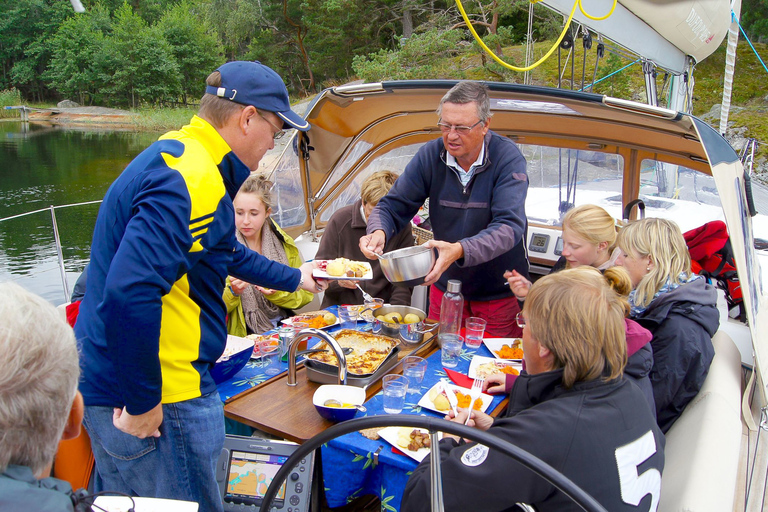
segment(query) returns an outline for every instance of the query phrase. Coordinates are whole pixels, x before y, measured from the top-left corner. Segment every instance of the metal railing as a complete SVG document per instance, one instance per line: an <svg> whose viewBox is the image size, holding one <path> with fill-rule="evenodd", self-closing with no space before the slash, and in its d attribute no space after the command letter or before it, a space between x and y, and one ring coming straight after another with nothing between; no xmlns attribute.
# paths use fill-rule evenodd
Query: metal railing
<svg viewBox="0 0 768 512"><path fill-rule="evenodd" d="M0 223L11 220L47 211L50 212L58 264L65 298L65 302L69 302L71 295L67 281L61 242L56 216L56 210L61 209L79 206L83 206L93 204L99 204L103 200L95 200L84 202L56 206L52 205L48 207L3 218L0 218Z"/></svg>

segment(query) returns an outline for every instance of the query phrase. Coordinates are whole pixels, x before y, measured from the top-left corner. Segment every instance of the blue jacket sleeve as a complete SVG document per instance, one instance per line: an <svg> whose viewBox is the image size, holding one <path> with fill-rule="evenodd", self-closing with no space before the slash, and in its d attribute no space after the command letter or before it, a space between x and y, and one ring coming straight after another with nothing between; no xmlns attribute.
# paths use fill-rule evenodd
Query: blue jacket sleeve
<svg viewBox="0 0 768 512"><path fill-rule="evenodd" d="M162 379L159 357L162 299L171 290L173 283L191 267L187 258L193 241L189 231L190 203L185 184L176 172L158 172L151 174L132 202L133 214L127 224L105 280L103 301L98 308L98 313L104 322L107 348L114 362L118 386L128 412L134 415L146 413L162 401Z"/></svg>
<svg viewBox="0 0 768 512"><path fill-rule="evenodd" d="M247 248L235 240L233 260L229 268L229 274L249 283L278 290L294 292L297 288L301 277L301 270L271 260L254 251Z"/></svg>

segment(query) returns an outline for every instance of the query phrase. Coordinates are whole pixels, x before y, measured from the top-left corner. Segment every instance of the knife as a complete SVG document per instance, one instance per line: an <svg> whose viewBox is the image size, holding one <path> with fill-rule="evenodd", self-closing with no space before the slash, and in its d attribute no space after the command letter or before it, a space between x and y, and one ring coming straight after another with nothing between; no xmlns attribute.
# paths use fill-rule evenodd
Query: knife
<svg viewBox="0 0 768 512"><path fill-rule="evenodd" d="M450 406L454 414L454 418L458 416L457 405L458 407L458 400L453 389L447 382L445 379L441 379L440 381L443 392L444 391L447 398Z"/></svg>

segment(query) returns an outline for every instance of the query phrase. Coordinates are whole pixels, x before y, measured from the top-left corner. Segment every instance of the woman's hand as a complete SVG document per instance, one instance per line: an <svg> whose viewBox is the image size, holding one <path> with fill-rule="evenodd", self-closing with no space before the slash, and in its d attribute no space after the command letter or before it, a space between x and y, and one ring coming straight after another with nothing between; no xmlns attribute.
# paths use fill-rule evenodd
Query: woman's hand
<svg viewBox="0 0 768 512"><path fill-rule="evenodd" d="M512 270L513 271L506 271L503 275L507 280L508 285L515 296L518 300L524 300L528 292L532 285L532 282L527 279L516 271Z"/></svg>
<svg viewBox="0 0 768 512"><path fill-rule="evenodd" d="M505 393L506 373L496 373L489 376L484 380L483 387L483 392L490 394L498 394Z"/></svg>
<svg viewBox="0 0 768 512"><path fill-rule="evenodd" d="M356 289L356 283L359 281L353 280L336 280L337 284L341 287L352 290Z"/></svg>
<svg viewBox="0 0 768 512"><path fill-rule="evenodd" d="M486 431L493 425L493 418L485 413L475 410L470 412L468 409L457 407L458 416L453 416L453 411L449 411L445 418L447 420L464 425L468 414L471 414L470 420L466 424L468 426L477 428L481 430ZM443 438L451 438L459 442L460 438L454 435L445 433Z"/></svg>
<svg viewBox="0 0 768 512"><path fill-rule="evenodd" d="M230 277L230 284L231 290L235 296L240 296L246 289L250 284L234 277Z"/></svg>
<svg viewBox="0 0 768 512"><path fill-rule="evenodd" d="M267 296L271 295L275 293L275 290L273 289L266 288L256 285L257 290L263 294L263 295Z"/></svg>

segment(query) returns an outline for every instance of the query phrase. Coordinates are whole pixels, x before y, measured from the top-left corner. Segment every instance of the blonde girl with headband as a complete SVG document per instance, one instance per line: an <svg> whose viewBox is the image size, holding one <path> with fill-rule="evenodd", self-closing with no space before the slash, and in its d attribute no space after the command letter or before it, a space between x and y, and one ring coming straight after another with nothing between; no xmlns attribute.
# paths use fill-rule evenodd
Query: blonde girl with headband
<svg viewBox="0 0 768 512"><path fill-rule="evenodd" d="M271 218L273 202L271 189L273 184L263 176L253 174L243 184L234 200L236 236L240 243L270 259L296 268L302 265L303 259L293 239L282 230ZM289 316L291 310L297 309L311 302L313 295L309 292L302 290L291 292L278 291L251 284L230 276L223 295L228 311L228 333L238 336L254 333L259 334L275 327L278 321Z"/></svg>
<svg viewBox="0 0 768 512"><path fill-rule="evenodd" d="M591 266L601 271L614 266L620 252L615 246L617 234L615 219L604 209L596 205L586 204L571 209L563 218L562 227L563 248L561 257L553 267L552 272L567 268L574 268L584 265ZM514 270L503 273L518 300L524 300L532 283Z"/></svg>

